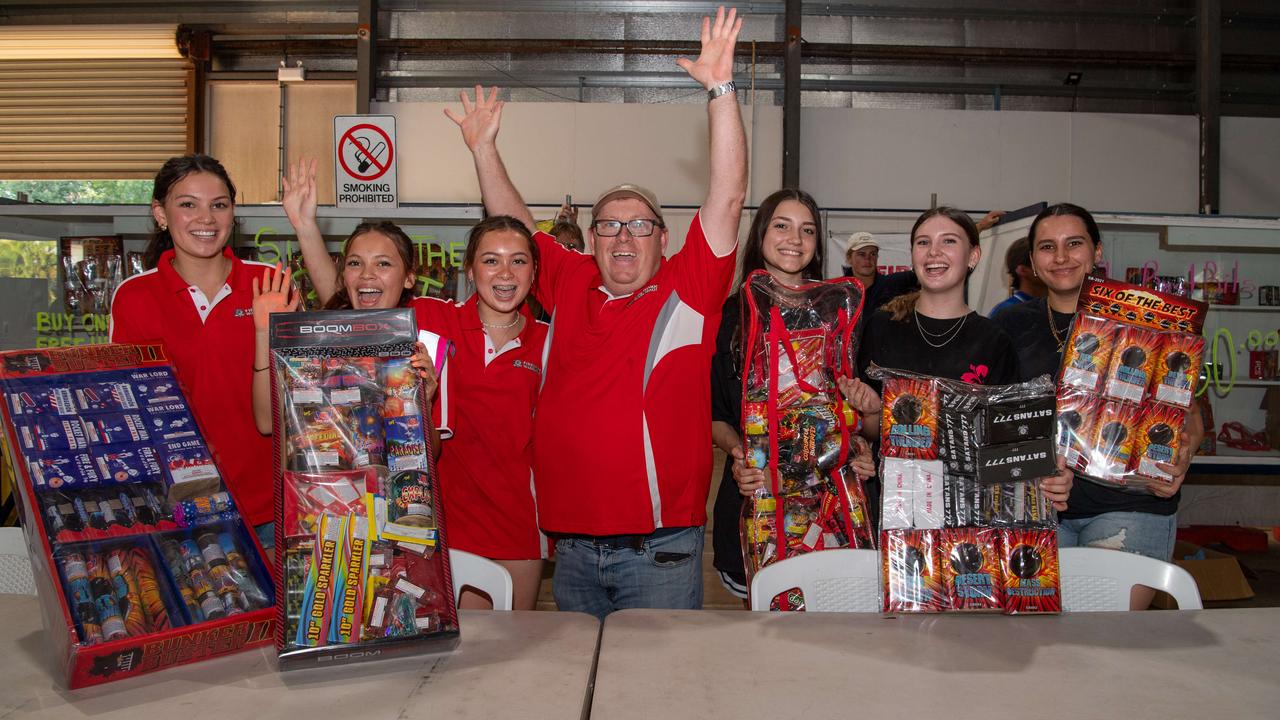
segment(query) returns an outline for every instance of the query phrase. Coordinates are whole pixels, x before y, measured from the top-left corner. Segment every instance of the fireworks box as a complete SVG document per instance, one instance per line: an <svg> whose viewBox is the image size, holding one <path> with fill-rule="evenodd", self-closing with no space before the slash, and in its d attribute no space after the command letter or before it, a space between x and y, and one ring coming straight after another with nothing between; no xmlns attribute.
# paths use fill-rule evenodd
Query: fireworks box
<svg viewBox="0 0 1280 720"><path fill-rule="evenodd" d="M233 494L223 486L214 448L208 447L161 345L98 345L0 353L0 379L4 400L3 419L29 551L49 639L68 686L76 689L270 643L275 618L273 581L254 532L240 519Z"/></svg>
<svg viewBox="0 0 1280 720"><path fill-rule="evenodd" d="M873 366L868 375L883 381L881 428L881 520L882 610L889 613L973 612L1050 613L1060 612L1055 512L1040 488L1040 479L1056 473L1054 446L1054 385L1047 375L1028 382L1003 386L980 386Z"/></svg>
<svg viewBox="0 0 1280 720"><path fill-rule="evenodd" d="M412 309L321 312L272 315L270 329L274 435L276 447L276 552L278 624L276 638L280 669L285 670L451 650L458 644L459 631L439 488L431 442L430 407L420 376L411 361L417 337Z"/></svg>
<svg viewBox="0 0 1280 720"><path fill-rule="evenodd" d="M1205 303L1117 281L1089 278L1082 288L1075 318L1063 348L1063 360L1057 393L1058 427L1055 442L1076 474L1101 484L1137 492L1150 492L1150 488L1172 479L1158 464L1172 464L1178 454L1186 416L1200 388L1205 342L1200 335L1207 309Z"/></svg>

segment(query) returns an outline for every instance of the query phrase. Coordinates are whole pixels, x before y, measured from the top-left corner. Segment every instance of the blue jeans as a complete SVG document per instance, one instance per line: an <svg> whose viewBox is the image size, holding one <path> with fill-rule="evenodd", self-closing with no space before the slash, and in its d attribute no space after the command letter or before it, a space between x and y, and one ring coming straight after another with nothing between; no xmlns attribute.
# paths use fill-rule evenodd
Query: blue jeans
<svg viewBox="0 0 1280 720"><path fill-rule="evenodd" d="M644 541L640 549L629 547L610 547L580 538L562 538L557 540L553 592L559 610L586 612L602 619L612 611L627 608L701 609L703 599L702 560L704 527L679 528Z"/></svg>
<svg viewBox="0 0 1280 720"><path fill-rule="evenodd" d="M1059 519L1058 540L1060 547L1094 547L1127 551L1167 562L1171 560L1176 533L1176 515L1161 515L1139 512L1110 512L1084 518Z"/></svg>

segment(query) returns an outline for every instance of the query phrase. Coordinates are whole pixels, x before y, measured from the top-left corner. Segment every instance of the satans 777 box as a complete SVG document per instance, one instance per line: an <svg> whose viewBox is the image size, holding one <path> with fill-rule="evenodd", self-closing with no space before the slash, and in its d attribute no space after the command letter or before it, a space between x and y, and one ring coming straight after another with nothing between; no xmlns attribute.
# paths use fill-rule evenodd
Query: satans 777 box
<svg viewBox="0 0 1280 720"><path fill-rule="evenodd" d="M0 353L4 430L11 452L28 547L49 638L69 686L75 689L270 643L275 618L273 581L252 528L243 522L173 370L161 345L99 345Z"/></svg>

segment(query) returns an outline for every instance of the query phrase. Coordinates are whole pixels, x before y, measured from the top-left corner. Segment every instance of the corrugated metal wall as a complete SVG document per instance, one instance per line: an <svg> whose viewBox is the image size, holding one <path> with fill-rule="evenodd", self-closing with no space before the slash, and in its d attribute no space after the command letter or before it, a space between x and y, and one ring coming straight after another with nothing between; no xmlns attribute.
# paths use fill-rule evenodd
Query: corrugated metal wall
<svg viewBox="0 0 1280 720"><path fill-rule="evenodd" d="M97 178L149 178L167 158L188 152L190 64L184 59L154 60L82 60L0 61L0 179Z"/></svg>

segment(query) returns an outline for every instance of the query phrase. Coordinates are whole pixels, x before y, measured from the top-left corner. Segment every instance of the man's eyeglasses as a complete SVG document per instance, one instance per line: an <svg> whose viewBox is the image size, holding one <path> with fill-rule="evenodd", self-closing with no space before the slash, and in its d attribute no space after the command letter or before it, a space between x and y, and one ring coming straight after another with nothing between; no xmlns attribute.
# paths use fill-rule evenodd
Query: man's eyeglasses
<svg viewBox="0 0 1280 720"><path fill-rule="evenodd" d="M602 237L614 237L620 234L624 226L633 237L648 237L653 234L655 227L665 227L662 223L651 219L638 218L626 222L618 220L597 220L592 223L593 230L596 235Z"/></svg>

